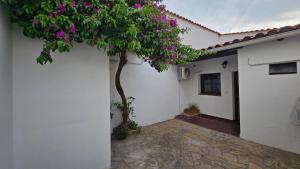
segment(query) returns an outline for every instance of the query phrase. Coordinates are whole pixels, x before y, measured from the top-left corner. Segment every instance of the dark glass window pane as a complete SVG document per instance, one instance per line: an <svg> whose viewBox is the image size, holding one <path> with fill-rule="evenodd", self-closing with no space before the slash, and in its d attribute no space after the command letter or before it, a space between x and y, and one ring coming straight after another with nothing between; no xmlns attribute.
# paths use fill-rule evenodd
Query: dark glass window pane
<svg viewBox="0 0 300 169"><path fill-rule="evenodd" d="M211 81L209 80L204 80L204 89L206 92L210 92L211 90Z"/></svg>
<svg viewBox="0 0 300 169"><path fill-rule="evenodd" d="M214 74L204 74L200 75L201 93L201 94L214 95L221 95L221 88L220 73L216 73Z"/></svg>
<svg viewBox="0 0 300 169"><path fill-rule="evenodd" d="M290 62L292 63L288 63L274 64L270 64L269 67L269 73L270 75L283 74L296 74L297 72L297 62Z"/></svg>

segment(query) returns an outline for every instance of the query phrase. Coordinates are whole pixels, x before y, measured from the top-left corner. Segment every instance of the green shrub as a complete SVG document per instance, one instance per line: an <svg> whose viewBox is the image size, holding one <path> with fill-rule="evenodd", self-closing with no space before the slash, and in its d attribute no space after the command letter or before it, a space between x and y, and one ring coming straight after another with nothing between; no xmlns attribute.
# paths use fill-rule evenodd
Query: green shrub
<svg viewBox="0 0 300 169"><path fill-rule="evenodd" d="M134 110L133 103L135 99L135 98L131 96L127 98L127 100L128 114L129 114L133 117L136 117L134 113ZM112 101L111 108L112 110L112 108L116 108L120 110L121 111L125 110L124 109L124 104L123 106L122 102L118 102Z"/></svg>
<svg viewBox="0 0 300 169"><path fill-rule="evenodd" d="M128 123L128 128L133 130L137 130L139 127L138 123L132 120L129 120Z"/></svg>
<svg viewBox="0 0 300 169"><path fill-rule="evenodd" d="M195 103L193 103L189 105L188 109L191 110L199 110L199 106Z"/></svg>
<svg viewBox="0 0 300 169"><path fill-rule="evenodd" d="M196 115L200 113L200 111L199 106L195 103L190 104L185 110L184 108L184 113L190 115Z"/></svg>
<svg viewBox="0 0 300 169"><path fill-rule="evenodd" d="M128 127L126 127L122 125L121 126L117 126L119 127L114 128L113 132L113 136L118 140L123 140L127 138L129 133L128 132Z"/></svg>

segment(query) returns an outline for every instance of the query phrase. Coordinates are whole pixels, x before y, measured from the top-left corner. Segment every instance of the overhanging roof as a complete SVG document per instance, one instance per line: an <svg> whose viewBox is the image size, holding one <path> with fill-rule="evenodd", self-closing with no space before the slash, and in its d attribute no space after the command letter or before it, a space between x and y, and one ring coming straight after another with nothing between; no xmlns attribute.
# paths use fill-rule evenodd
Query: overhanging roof
<svg viewBox="0 0 300 169"><path fill-rule="evenodd" d="M239 48L241 47L259 43L261 43L269 41L276 40L293 36L300 35L300 24L293 26L287 26L279 28L271 29L268 31L264 33L257 33L256 35L252 36L247 36L241 39L235 39L232 41L226 42L222 44L218 44L214 46L211 46L205 49L201 49L204 50L213 51L213 52L226 50L235 48Z"/></svg>

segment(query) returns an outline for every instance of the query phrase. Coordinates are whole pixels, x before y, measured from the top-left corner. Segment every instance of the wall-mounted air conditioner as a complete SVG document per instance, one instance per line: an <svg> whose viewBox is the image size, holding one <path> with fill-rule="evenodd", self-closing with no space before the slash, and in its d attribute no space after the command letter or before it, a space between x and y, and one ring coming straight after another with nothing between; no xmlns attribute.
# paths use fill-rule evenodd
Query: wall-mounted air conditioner
<svg viewBox="0 0 300 169"><path fill-rule="evenodd" d="M191 78L191 70L189 68L183 67L179 67L178 70L178 79L179 81L183 80L187 80Z"/></svg>

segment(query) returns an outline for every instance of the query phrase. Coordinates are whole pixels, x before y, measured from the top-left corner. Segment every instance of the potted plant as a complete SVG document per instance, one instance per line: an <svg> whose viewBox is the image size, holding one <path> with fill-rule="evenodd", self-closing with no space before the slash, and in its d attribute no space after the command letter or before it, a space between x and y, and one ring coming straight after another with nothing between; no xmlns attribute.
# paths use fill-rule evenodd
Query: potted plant
<svg viewBox="0 0 300 169"><path fill-rule="evenodd" d="M139 134L141 131L142 127L140 126L139 125L137 122L133 120L129 120L128 123L129 135Z"/></svg>
<svg viewBox="0 0 300 169"><path fill-rule="evenodd" d="M195 103L193 103L189 105L188 108L184 109L184 110L183 114L187 116L195 116L200 114L200 110L198 105Z"/></svg>
<svg viewBox="0 0 300 169"><path fill-rule="evenodd" d="M128 100L127 105L128 110L129 110L128 114L131 115L128 119L127 125L120 125L113 129L113 135L116 139L121 140L125 139L129 136L128 135L138 134L141 132L141 128L142 128L138 123L130 118L131 117L135 117L134 112L134 107L132 106L133 102L136 99L133 97L128 97L127 100ZM112 105L112 107L115 107L121 111L124 109L124 105L122 103L118 102L113 102Z"/></svg>

